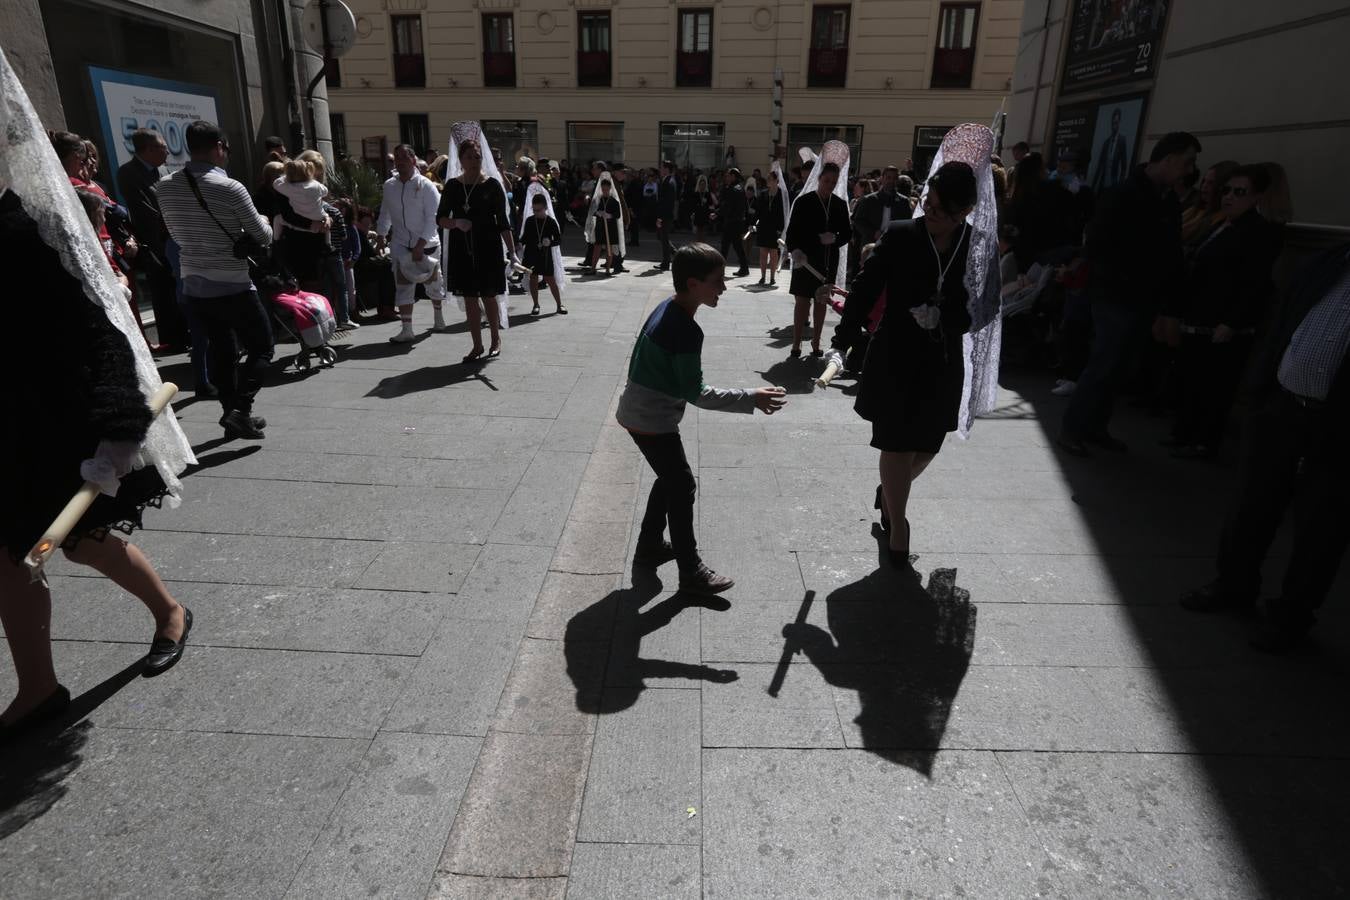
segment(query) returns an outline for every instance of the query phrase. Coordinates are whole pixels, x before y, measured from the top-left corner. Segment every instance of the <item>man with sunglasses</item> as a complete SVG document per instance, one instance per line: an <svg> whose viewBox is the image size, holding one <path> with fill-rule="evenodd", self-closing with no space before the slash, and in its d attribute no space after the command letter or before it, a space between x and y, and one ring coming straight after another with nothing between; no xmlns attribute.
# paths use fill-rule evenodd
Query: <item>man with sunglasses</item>
<svg viewBox="0 0 1350 900"><path fill-rule="evenodd" d="M236 252L250 242L259 250L270 245L273 236L267 220L257 211L246 187L225 173L229 150L228 140L215 123L195 121L184 130L190 160L184 168L158 183L155 189L166 229L180 248L180 275L186 302L205 328L210 346L209 370L223 409L221 424L228 438L263 439L265 420L251 415L254 401L273 356L273 337L269 320L251 279L250 259ZM236 340L246 353L242 362L236 360Z"/></svg>

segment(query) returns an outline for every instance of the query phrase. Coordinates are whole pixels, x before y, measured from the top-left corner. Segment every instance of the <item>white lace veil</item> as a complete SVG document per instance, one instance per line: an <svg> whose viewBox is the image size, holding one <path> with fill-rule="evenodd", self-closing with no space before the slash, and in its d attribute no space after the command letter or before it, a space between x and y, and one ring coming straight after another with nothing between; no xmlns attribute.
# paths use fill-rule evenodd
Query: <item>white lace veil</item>
<svg viewBox="0 0 1350 900"><path fill-rule="evenodd" d="M820 154L816 155L808 147L798 150L803 162L812 161L812 170L798 194L798 200L815 191L819 182L820 173L825 163L832 162L839 166L839 177L832 194L844 202L846 210L848 205L848 183L850 167L850 154L848 146L841 141L832 140L825 143ZM847 283L848 261L847 246L840 246L839 251L839 260L835 275L835 284L843 289ZM786 212L785 233L791 217L791 208Z"/></svg>
<svg viewBox="0 0 1350 900"><path fill-rule="evenodd" d="M163 384L148 347L79 200L22 85L0 49L0 186L12 189L23 203L26 213L34 219L43 242L56 250L66 271L81 282L86 297L102 308L111 323L126 336L134 357L137 380L147 401ZM171 409L153 420L140 452L147 463L154 463L169 492L169 505L177 506L182 487L178 475L197 460ZM15 298L22 302L41 302L41 298Z"/></svg>
<svg viewBox="0 0 1350 900"><path fill-rule="evenodd" d="M507 187L500 171L497 166L486 137L477 121L460 121L452 123L445 177L446 183L463 174L464 170L459 155L459 145L466 140L474 140L478 144L481 155L481 169L483 174L498 183L502 191L505 221L509 223L511 218ZM509 328L509 290L497 297L499 327L503 329ZM448 230L442 233L442 272L447 271L445 255L448 244ZM457 295L458 304L463 311L465 302L463 297ZM510 276L510 261L504 263Z"/></svg>
<svg viewBox="0 0 1350 900"><path fill-rule="evenodd" d="M619 202L622 216L623 202L619 195L619 190L610 173L606 171L600 174L595 185L585 226L585 236L588 244L596 244L598 206L601 195L601 184L608 181L611 187L610 196ZM626 244L624 223L619 219L608 224L610 244L617 247L616 256L626 257ZM600 234L603 243L604 232L602 227Z"/></svg>
<svg viewBox="0 0 1350 900"><path fill-rule="evenodd" d="M965 375L957 432L962 439L968 437L974 418L995 408L997 399L1001 333L1001 291L997 231L997 208L990 156L993 149L993 132L983 125L963 124L948 132L932 162L929 172L936 172L945 162L958 161L968 163L975 172L977 187L977 204L967 220L970 227L967 262L964 281L968 294L968 310L972 320L971 330L963 337ZM923 216L922 198L914 213L915 219ZM928 186L925 182L922 197L927 197Z"/></svg>
<svg viewBox="0 0 1350 900"><path fill-rule="evenodd" d="M542 195L545 199L548 218L558 224L550 193L545 186L537 181L531 181L526 192L520 232L520 237L523 238L526 224L533 214L533 197ZM561 248L557 242L550 247L553 260L553 273L560 295L565 292L566 274L563 262Z"/></svg>

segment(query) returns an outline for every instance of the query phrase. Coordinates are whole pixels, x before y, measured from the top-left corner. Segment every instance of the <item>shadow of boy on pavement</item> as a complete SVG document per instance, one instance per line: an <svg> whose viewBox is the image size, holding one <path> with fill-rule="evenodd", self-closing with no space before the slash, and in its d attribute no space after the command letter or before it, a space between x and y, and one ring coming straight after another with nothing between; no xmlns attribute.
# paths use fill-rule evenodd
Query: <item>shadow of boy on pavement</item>
<svg viewBox="0 0 1350 900"><path fill-rule="evenodd" d="M568 673L577 691L577 708L583 712L605 714L623 711L633 706L646 687L646 678L678 678L726 683L737 679L737 672L697 664L643 658L639 656L642 639L669 624L680 612L700 608L722 611L730 608L730 603L722 598L676 593L643 612L643 608L661 592L661 581L652 574L635 570L633 586L614 591L572 617L565 628L564 647Z"/></svg>
<svg viewBox="0 0 1350 900"><path fill-rule="evenodd" d="M858 581L831 592L826 601L829 632L810 624L789 624L783 628L783 636L800 648L831 685L857 691L861 709L854 721L858 726L862 748L929 776L953 705L973 652L977 614L967 591L955 586L956 569L935 569L930 576L927 591L913 575L884 567Z"/></svg>

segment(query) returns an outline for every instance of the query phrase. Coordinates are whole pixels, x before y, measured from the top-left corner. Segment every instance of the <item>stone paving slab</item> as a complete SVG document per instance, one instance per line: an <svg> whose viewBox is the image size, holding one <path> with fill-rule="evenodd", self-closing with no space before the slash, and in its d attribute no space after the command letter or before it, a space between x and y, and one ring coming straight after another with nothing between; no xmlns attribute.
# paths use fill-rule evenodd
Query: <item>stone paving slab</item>
<svg viewBox="0 0 1350 900"><path fill-rule="evenodd" d="M291 898L385 897L421 900L427 895L429 874L438 860L478 751L478 741L472 738L446 738L441 736L386 733L377 736L285 895Z"/></svg>
<svg viewBox="0 0 1350 900"><path fill-rule="evenodd" d="M23 826L3 839L4 894L13 897L142 897L281 896L323 827L369 743L365 740L85 727L67 733L64 741L48 750L65 758L70 774L32 796L25 813L5 812L6 824ZM17 775L11 758L0 781Z"/></svg>
<svg viewBox="0 0 1350 900"><path fill-rule="evenodd" d="M704 895L709 898L879 896L900 891L917 896L1022 897L1065 897L1058 866L1043 849L993 753L952 751L939 756L931 778L871 754L829 750L713 749L704 751L705 802Z"/></svg>
<svg viewBox="0 0 1350 900"><path fill-rule="evenodd" d="M568 897L578 900L631 900L639 897L654 900L696 900L701 897L700 850L698 846L578 842L575 850L568 880Z"/></svg>

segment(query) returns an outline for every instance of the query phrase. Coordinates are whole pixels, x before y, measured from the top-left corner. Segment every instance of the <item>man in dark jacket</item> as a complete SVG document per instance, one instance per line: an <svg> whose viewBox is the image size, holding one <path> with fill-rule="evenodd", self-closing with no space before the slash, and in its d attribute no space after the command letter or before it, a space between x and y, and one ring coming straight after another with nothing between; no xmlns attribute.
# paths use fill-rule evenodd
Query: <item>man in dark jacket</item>
<svg viewBox="0 0 1350 900"><path fill-rule="evenodd" d="M130 214L132 227L141 249L135 261L136 269L144 275L150 294L160 344L179 348L187 343L187 328L184 316L177 306L175 277L168 263L165 250L167 236L154 187L166 173L163 167L168 155L167 145L160 133L147 129L137 129L132 135L134 156L117 170L118 190Z"/></svg>
<svg viewBox="0 0 1350 900"><path fill-rule="evenodd" d="M672 249L669 236L676 219L676 199L679 193L679 187L675 178L673 161L663 160L660 166L660 177L657 196L656 229L662 250L662 260L658 270L665 272L669 269L672 258Z"/></svg>
<svg viewBox="0 0 1350 900"><path fill-rule="evenodd" d="M1321 605L1335 580L1350 539L1350 471L1345 467L1350 451L1350 244L1343 244L1316 257L1299 274L1278 311L1271 334L1257 354L1252 370L1253 410L1244 429L1243 458L1235 501L1222 530L1215 581L1182 597L1182 606L1198 613L1250 609L1258 598L1263 564L1286 509L1294 506L1293 543L1279 599L1268 601L1266 621L1251 641L1254 648L1278 654L1296 648L1316 621L1314 611Z"/></svg>
<svg viewBox="0 0 1350 900"><path fill-rule="evenodd" d="M722 235L721 244L721 252L724 258L728 258L728 250L734 247L740 266L733 276L742 278L750 273L744 245L747 213L747 204L744 187L739 170L733 166L724 172L724 184L719 193L718 205L714 214Z"/></svg>
<svg viewBox="0 0 1350 900"><path fill-rule="evenodd" d="M880 189L860 199L853 213L852 220L854 235L860 246L876 242L884 231L910 218L913 211L908 196L901 196L896 192L900 173L896 166L888 166L882 171Z"/></svg>
<svg viewBox="0 0 1350 900"><path fill-rule="evenodd" d="M1159 311L1172 305L1171 294L1181 289L1184 269L1180 231L1180 210L1175 187L1193 171L1200 144L1194 136L1184 131L1166 134L1153 149L1149 163L1135 169L1125 182L1102 197L1087 233L1084 251L1090 267L1089 293L1094 333L1091 355L1066 412L1058 442L1062 449L1077 456L1088 456L1087 443L1119 452L1126 449L1123 443L1109 434L1108 427L1118 386Z"/></svg>

